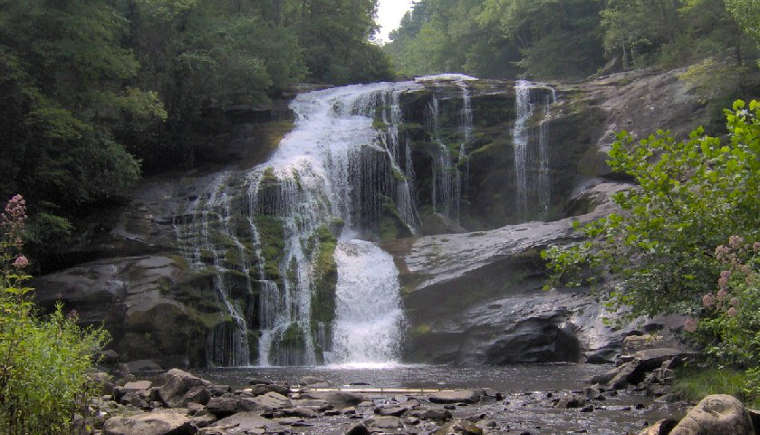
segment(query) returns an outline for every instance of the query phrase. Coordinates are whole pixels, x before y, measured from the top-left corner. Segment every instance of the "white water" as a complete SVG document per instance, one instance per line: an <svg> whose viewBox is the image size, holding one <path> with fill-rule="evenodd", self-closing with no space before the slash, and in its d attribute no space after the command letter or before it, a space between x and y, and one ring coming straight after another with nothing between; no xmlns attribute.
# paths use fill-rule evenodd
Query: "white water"
<svg viewBox="0 0 760 435"><path fill-rule="evenodd" d="M333 351L327 358L328 363L372 366L380 366L395 362L399 353L399 344L402 334L404 318L399 291L398 273L392 257L371 242L354 239L341 241L336 249L335 258L339 269L336 296L336 314L333 343Z"/></svg>
<svg viewBox="0 0 760 435"><path fill-rule="evenodd" d="M516 110L516 118L512 132L514 153L515 193L516 216L522 221L530 218L535 208L537 217L547 217L550 201L549 146L548 142L549 134L546 119L550 105L557 99L554 89L542 84L536 84L523 80L515 82ZM529 180L528 169L532 162L528 162L531 140L531 129L527 124L538 114L544 117L540 120L538 136L537 177L533 180ZM552 94L544 98L543 104L537 104L531 100L531 90L539 88L548 91ZM538 203L536 207L529 204L529 189L534 188Z"/></svg>
<svg viewBox="0 0 760 435"><path fill-rule="evenodd" d="M209 364L218 366L273 365L312 365L323 362L346 365L387 365L396 360L404 321L400 303L398 276L392 257L371 242L356 239L374 235L391 199L397 215L413 235L419 231L420 220L413 197L415 176L410 143L398 134L403 122L400 103L401 93L423 88L416 82L355 85L302 94L290 104L296 116L295 128L284 138L270 160L244 173L223 173L207 185L206 190L189 204L186 215L176 226L183 252L198 274L213 270L215 291L229 321L217 327L208 339ZM464 137L455 166L447 147L437 138L441 151L435 160L433 201L450 217L459 213L462 179L456 166L467 165L466 145L472 134L472 111L465 76L452 76L462 91L463 105L459 127ZM333 322L313 321L312 300L320 278L319 257L323 236L328 229L340 240L334 256L337 265L336 316ZM434 134L438 138L438 101L434 97L429 114ZM250 355L249 330L258 331L258 355ZM373 118L383 121L384 127L373 126Z"/></svg>
<svg viewBox="0 0 760 435"><path fill-rule="evenodd" d="M408 146L400 144L398 132L402 120L399 99L400 91L419 88L414 82L394 84L385 83L349 86L299 95L291 106L297 116L296 127L284 138L271 160L254 170L249 195L252 210L275 217L285 224L285 254L279 268L283 288L267 287L267 297L261 298L261 337L259 341L259 365L314 364L317 360L317 348L323 349L327 360L345 362L391 361L396 358L395 346L400 337L399 327L379 320L371 333L346 325L352 318L342 316L341 299L347 298L345 286L338 299L332 337L326 332L330 325L318 324L311 335L311 296L314 290L316 252L320 246L312 246L315 232L321 227L339 219L343 222L343 236L336 252L339 282L357 273L349 262L340 262L346 246L360 246L354 252L356 262L370 264L390 257L370 242L347 242L342 239L364 232L377 223L386 197L393 198L400 217L413 234L417 230L419 220L412 197L414 175ZM377 288L377 284L388 285L386 276L380 281L369 279L362 282L362 287L350 290L384 295L378 299L359 298L352 304L355 308L395 318L402 313L398 307L386 314L385 301L398 301L398 286ZM296 324L306 349L303 355L288 354L287 346L279 345ZM266 170L279 180L279 192L264 198L258 181ZM372 335L372 342L387 342L382 346L371 348L358 346L348 355L345 350L329 352L329 348L340 349L343 344L361 342ZM372 127L378 106L387 131L380 133ZM256 218L250 220L256 234ZM396 273L392 260L387 265Z"/></svg>

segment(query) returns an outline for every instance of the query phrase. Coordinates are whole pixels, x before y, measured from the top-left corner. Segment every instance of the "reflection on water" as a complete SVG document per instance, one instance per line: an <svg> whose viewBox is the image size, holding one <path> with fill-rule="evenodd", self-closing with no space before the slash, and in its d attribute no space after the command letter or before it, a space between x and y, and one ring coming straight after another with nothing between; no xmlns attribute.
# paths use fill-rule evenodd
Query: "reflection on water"
<svg viewBox="0 0 760 435"><path fill-rule="evenodd" d="M202 375L215 382L238 386L246 385L251 377L263 378L297 384L303 376L317 376L323 378L332 385L336 387L355 384L370 385L376 387L442 388L492 388L500 392L509 393L532 391L580 390L591 377L609 370L611 366L601 365L573 364L549 364L521 365L502 367L454 367L441 365L433 366L429 365L379 364L367 363L309 367L230 368L209 370Z"/></svg>

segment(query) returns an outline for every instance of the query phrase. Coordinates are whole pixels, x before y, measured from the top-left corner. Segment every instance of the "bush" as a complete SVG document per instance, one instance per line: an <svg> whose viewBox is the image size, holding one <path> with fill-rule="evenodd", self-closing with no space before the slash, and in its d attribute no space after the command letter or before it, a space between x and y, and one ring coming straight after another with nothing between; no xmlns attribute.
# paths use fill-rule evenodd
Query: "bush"
<svg viewBox="0 0 760 435"><path fill-rule="evenodd" d="M613 199L623 211L587 225L582 229L589 238L586 242L569 247L552 247L543 252L551 274L549 286L595 284L600 276L611 275L617 283L606 295L613 306L628 306L634 315L673 312L696 314L701 308L701 296L713 290L721 268L720 260L714 256L715 249L733 235L740 236L747 240L757 240L760 220L760 147L760 103L752 101L747 108L744 102L736 101L733 110L726 110L728 139L707 136L701 128L693 131L687 141L676 141L669 133L660 131L646 139L636 142L630 134L622 133L610 152L609 164L615 171L629 175L636 180L637 186L615 195Z"/></svg>
<svg viewBox="0 0 760 435"><path fill-rule="evenodd" d="M30 264L22 252L22 234L26 217L24 200L17 194L8 204L0 218L0 434L62 434L71 432L75 413L85 411L90 398L96 393L95 386L88 378L88 373L94 369L95 356L107 341L107 333L102 329L79 329L76 313L63 314L61 305L45 320L37 318L31 298L32 289L23 286L29 277L22 272Z"/></svg>
<svg viewBox="0 0 760 435"><path fill-rule="evenodd" d="M613 146L608 163L615 170L633 177L639 185L614 197L622 212L594 222L582 228L589 240L569 247L552 247L542 253L551 272L550 285L580 285L598 283L598 276L609 275L615 283L606 295L612 307L628 307L632 315L677 312L690 316L683 326L718 364L746 370L744 393L748 399L760 398L760 241L760 112L760 103L753 101L748 106L742 101L736 101L732 110L725 110L728 134L726 138L709 137L700 129L693 131L688 141L677 142L667 133L661 131L647 139L635 143L631 136L623 133Z"/></svg>

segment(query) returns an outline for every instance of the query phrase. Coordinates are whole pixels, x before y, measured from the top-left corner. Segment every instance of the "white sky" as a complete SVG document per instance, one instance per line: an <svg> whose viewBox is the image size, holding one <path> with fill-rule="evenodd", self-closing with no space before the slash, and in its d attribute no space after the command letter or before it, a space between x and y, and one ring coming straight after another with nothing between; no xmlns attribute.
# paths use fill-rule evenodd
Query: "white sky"
<svg viewBox="0 0 760 435"><path fill-rule="evenodd" d="M389 33L397 28L403 16L407 10L409 10L414 2L413 0L379 0L378 4L377 23L381 26L380 30L376 36L377 40L382 43L387 42Z"/></svg>

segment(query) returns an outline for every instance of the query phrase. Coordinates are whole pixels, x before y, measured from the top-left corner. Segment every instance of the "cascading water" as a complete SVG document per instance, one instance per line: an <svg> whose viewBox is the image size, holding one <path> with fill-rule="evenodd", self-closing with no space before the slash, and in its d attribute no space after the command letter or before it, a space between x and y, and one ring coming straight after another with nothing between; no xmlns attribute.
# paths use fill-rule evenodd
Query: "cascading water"
<svg viewBox="0 0 760 435"><path fill-rule="evenodd" d="M546 121L550 105L556 101L556 95L554 89L542 84L535 84L524 80L520 80L515 83L516 117L512 133L514 151L515 199L516 215L520 221L526 220L532 217L547 217L548 213L551 193L550 186L548 138L549 138L548 125ZM538 114L542 117L539 124L536 162L530 162L528 157L533 154L530 149L532 128L529 124ZM535 191L537 204L533 206L528 202L531 190ZM534 180L529 180L529 169L535 165L537 174Z"/></svg>
<svg viewBox="0 0 760 435"><path fill-rule="evenodd" d="M440 213L450 218L455 217L454 214L459 196L459 189L456 182L456 169L453 165L448 147L443 142L440 136L439 113L439 102L438 97L434 93L430 102L427 108L428 114L428 128L432 133L432 137L435 148L433 152L432 191L432 196L431 201L434 212Z"/></svg>
<svg viewBox="0 0 760 435"><path fill-rule="evenodd" d="M236 284L243 282L245 297L252 294L251 280L247 278L247 268L243 266L243 271L237 271L234 266L226 261L230 251L242 254L242 244L229 229L232 217L231 208L231 197L225 189L232 177L230 173L223 173L215 178L208 186L208 190L193 200L186 214L189 218L174 223L181 249L193 268L197 270L204 270L210 273L216 298L230 321L218 322L207 339L207 365L212 366L244 366L250 364L250 352L248 340L248 326L244 310L234 304L231 294ZM242 280L236 279L238 273L245 276Z"/></svg>
<svg viewBox="0 0 760 435"><path fill-rule="evenodd" d="M473 115L470 92L469 88L464 80L456 81L457 86L462 90L462 97L463 107L460 113L460 129L462 132L463 140L459 148L457 163L458 168L456 172L456 184L458 187L458 193L456 203L456 216L458 221L461 214L461 201L462 197L467 195L466 188L468 184L469 174L469 157L467 153L467 146L471 139L473 128Z"/></svg>
<svg viewBox="0 0 760 435"><path fill-rule="evenodd" d="M417 234L421 225L414 198L415 173L410 139L399 134L404 124L400 102L401 94L422 89L424 85L415 82L347 86L299 95L290 105L296 116L295 128L284 138L270 160L248 171L223 173L207 184L205 193L193 198L175 224L177 236L189 264L201 280L211 276L216 301L205 308L210 313L203 319L211 325L206 352L210 366L279 365L308 365L324 363L386 363L396 359L404 320L399 293L398 273L391 257L370 241L358 240L377 237L381 228L396 225L398 233ZM462 137L456 163L439 135L439 99L432 97L427 115L439 151L434 163L433 203L436 211L458 219L462 182L458 167L467 166L466 146L472 135L472 110L466 76L452 76L462 95L458 138Z"/></svg>
<svg viewBox="0 0 760 435"><path fill-rule="evenodd" d="M328 359L330 363L370 364L391 363L397 359L404 317L399 292L398 272L391 256L372 243L355 239L340 241L335 254L338 267L338 277L336 295L336 313L333 350Z"/></svg>

